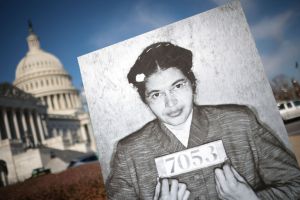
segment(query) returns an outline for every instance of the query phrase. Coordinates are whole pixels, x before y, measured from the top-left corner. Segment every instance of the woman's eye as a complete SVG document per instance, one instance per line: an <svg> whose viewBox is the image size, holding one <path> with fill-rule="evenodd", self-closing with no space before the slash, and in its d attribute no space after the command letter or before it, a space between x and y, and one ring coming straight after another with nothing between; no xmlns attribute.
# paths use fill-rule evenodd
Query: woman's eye
<svg viewBox="0 0 300 200"><path fill-rule="evenodd" d="M158 98L160 95L160 93L155 93L151 95L151 98L154 99Z"/></svg>
<svg viewBox="0 0 300 200"><path fill-rule="evenodd" d="M183 84L184 83L179 83L174 86L177 88L182 88Z"/></svg>

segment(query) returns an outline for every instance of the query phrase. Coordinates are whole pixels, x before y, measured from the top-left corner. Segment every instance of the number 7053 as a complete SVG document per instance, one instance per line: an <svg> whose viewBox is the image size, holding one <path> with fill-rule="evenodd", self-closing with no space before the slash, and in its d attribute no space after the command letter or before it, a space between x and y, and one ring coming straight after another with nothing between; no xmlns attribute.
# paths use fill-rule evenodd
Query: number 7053
<svg viewBox="0 0 300 200"><path fill-rule="evenodd" d="M201 153L199 149L194 149L190 151L185 152L181 152L181 153L165 159L166 165L170 167L168 171L172 174L176 172L184 170L188 170L197 167L195 168L201 167L204 163L208 164L213 162L217 160L218 156L215 150L214 146L208 146L209 151L204 151Z"/></svg>

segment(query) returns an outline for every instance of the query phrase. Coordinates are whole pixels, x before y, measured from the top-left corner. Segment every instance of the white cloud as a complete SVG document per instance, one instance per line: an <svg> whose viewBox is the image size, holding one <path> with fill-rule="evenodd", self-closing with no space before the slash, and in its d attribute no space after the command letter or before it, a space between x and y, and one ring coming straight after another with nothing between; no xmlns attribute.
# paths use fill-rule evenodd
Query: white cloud
<svg viewBox="0 0 300 200"><path fill-rule="evenodd" d="M167 24L173 21L175 19L172 17L167 13L166 14L167 8L164 9L159 6L160 5L150 6L141 1L140 3L136 5L135 11L136 11L133 17L134 18L135 18L140 25L147 26L150 28L157 28Z"/></svg>
<svg viewBox="0 0 300 200"><path fill-rule="evenodd" d="M280 14L274 17L269 17L265 18L258 23L251 27L254 38L259 39L272 39L281 40L285 30L289 22L292 17L293 13L292 11L287 11L285 12Z"/></svg>

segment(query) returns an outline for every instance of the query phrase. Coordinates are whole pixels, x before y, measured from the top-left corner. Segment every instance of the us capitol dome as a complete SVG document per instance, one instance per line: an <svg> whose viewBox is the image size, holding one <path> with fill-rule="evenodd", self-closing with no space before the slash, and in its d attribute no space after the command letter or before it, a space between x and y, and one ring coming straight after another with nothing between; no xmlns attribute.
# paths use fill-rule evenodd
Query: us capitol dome
<svg viewBox="0 0 300 200"><path fill-rule="evenodd" d="M58 58L52 54L47 52L41 48L39 38L34 32L31 22L29 22L29 34L27 38L28 47L28 51L18 64L16 70L16 77L13 83L14 86L32 95L39 100L39 102L47 108L47 118L48 134L46 136L49 140L44 142L44 145L58 147L61 149L71 149L73 144L82 143L82 142L86 144L84 148L81 148L84 152L91 148L90 144L93 144L91 149L95 149L93 139L92 130L88 114L84 111L79 93L79 92L72 84L71 77L67 72ZM59 143L50 140L56 137L61 136L63 144L57 145Z"/></svg>
<svg viewBox="0 0 300 200"><path fill-rule="evenodd" d="M32 94L42 102L43 104L48 106L48 114L75 114L82 107L77 89L72 85L71 76L67 73L59 59L55 56L41 49L39 40L37 35L33 31L31 24L29 27L29 36L27 37L27 41L29 50L19 63L16 70L16 77L14 83L14 85L28 93Z"/></svg>
<svg viewBox="0 0 300 200"><path fill-rule="evenodd" d="M31 22L29 22L29 34L27 38L28 47L28 51L18 64L16 70L16 76L13 85L9 83L0 83L0 150L1 154L0 161L1 166L5 166L5 168L0 168L0 187L20 181L25 180L31 176L33 170L43 167L48 168L53 172L59 172L66 169L72 159L89 152L96 152L96 146L88 113L84 111L79 92L72 84L71 77L64 68L60 60L52 54L47 52L40 47L40 42L38 36L34 33Z"/></svg>

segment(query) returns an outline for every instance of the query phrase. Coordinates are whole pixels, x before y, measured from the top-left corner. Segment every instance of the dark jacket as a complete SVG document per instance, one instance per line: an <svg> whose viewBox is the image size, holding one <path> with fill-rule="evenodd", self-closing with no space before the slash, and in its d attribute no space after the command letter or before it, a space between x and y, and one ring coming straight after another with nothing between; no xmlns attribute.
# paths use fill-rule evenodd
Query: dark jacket
<svg viewBox="0 0 300 200"><path fill-rule="evenodd" d="M247 181L261 199L298 199L300 196L300 173L297 162L294 156L271 131L260 124L253 113L246 107L234 105L226 105L222 106L195 106L193 116L188 145L187 149L221 139L224 145L226 153L229 158L231 164ZM145 125L143 128L119 141L113 163L112 170L107 182L107 191L108 199L153 199L156 184L158 175L156 169L154 159L158 157L186 149L168 129L162 124L158 120L154 120ZM176 176L179 182L187 183L187 187L191 194L189 199L205 199L209 200L218 199L217 193L215 188L214 169L221 166L221 164Z"/></svg>

